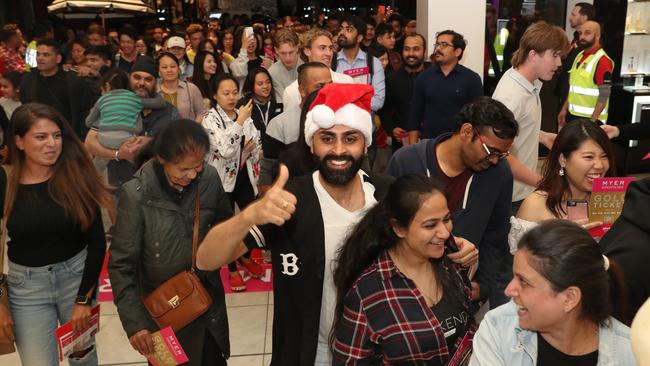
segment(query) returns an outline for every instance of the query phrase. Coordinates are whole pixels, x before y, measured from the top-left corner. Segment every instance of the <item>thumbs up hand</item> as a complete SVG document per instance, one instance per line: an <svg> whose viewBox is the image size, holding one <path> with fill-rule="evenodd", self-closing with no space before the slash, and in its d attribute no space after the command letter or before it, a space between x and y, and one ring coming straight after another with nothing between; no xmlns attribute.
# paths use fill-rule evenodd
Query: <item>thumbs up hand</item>
<svg viewBox="0 0 650 366"><path fill-rule="evenodd" d="M263 197L250 205L242 212L246 221L254 225L260 225L270 223L280 226L290 219L296 208L297 199L293 194L285 190L284 187L289 178L289 173L286 166L280 165L279 175L276 181Z"/></svg>

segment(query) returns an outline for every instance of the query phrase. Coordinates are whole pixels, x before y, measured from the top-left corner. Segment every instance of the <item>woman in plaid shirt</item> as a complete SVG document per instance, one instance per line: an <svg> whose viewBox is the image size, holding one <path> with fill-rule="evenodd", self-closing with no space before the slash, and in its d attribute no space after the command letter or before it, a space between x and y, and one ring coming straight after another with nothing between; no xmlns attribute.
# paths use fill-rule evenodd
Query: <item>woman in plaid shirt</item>
<svg viewBox="0 0 650 366"><path fill-rule="evenodd" d="M447 250L457 250L455 242L462 243L451 236L452 224L447 202L440 184L431 178L419 175L406 175L399 178L391 185L385 198L369 211L352 232L339 253L338 264L334 274L334 282L337 289L337 306L332 334L333 365L357 364L444 365L459 365L461 357L471 350L471 339L476 328L470 307L469 282L464 271L445 256Z"/></svg>

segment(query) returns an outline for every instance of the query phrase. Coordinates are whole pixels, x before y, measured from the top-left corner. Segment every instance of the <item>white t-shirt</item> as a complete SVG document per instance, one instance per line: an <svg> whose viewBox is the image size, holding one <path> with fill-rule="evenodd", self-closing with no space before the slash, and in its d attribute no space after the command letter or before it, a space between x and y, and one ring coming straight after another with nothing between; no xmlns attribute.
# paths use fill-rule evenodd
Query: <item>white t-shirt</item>
<svg viewBox="0 0 650 366"><path fill-rule="evenodd" d="M368 210L377 203L374 197L375 187L366 181L362 184L365 198L365 203L363 209L351 212L339 205L324 188L320 181L320 174L317 170L312 176L314 185L319 201L323 218L325 238L325 265L318 342L315 365L332 365L332 359L328 341L334 317L336 302L336 292L333 282L334 259L338 250L343 244L350 230L358 223ZM363 180L364 173L359 171L357 179Z"/></svg>
<svg viewBox="0 0 650 366"><path fill-rule="evenodd" d="M510 151L518 159L530 170L537 171L539 138L541 128L542 110L539 92L543 84L540 80L535 80L532 84L518 72L511 67L502 76L491 98L501 102L512 111L519 126L519 133L515 138ZM513 184L513 202L525 199L535 188L515 180Z"/></svg>

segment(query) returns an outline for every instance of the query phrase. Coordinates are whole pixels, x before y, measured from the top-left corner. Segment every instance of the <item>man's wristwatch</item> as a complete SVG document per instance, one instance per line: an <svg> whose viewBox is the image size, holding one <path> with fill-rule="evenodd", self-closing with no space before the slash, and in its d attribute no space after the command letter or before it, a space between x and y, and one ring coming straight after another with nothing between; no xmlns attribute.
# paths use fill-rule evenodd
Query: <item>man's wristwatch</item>
<svg viewBox="0 0 650 366"><path fill-rule="evenodd" d="M90 297L86 295L77 295L75 300L75 304L82 305L90 305Z"/></svg>
<svg viewBox="0 0 650 366"><path fill-rule="evenodd" d="M119 154L119 149L115 151L115 161L120 161L118 154Z"/></svg>

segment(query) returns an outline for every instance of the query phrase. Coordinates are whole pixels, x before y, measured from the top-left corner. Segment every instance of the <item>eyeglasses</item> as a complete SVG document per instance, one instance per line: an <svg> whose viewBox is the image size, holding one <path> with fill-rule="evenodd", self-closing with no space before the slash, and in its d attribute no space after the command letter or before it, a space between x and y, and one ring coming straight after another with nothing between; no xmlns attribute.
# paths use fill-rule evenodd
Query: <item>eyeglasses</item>
<svg viewBox="0 0 650 366"><path fill-rule="evenodd" d="M490 147L488 147L484 140L482 136L479 132L477 128L473 127L473 129L487 154L488 155L484 158L487 160L494 158L497 158L497 160L501 160L505 159L510 155L509 151L504 152L496 151L492 151Z"/></svg>
<svg viewBox="0 0 650 366"><path fill-rule="evenodd" d="M440 48L445 49L443 48L453 47L453 44L452 44L445 42L434 43L434 49L436 48Z"/></svg>

